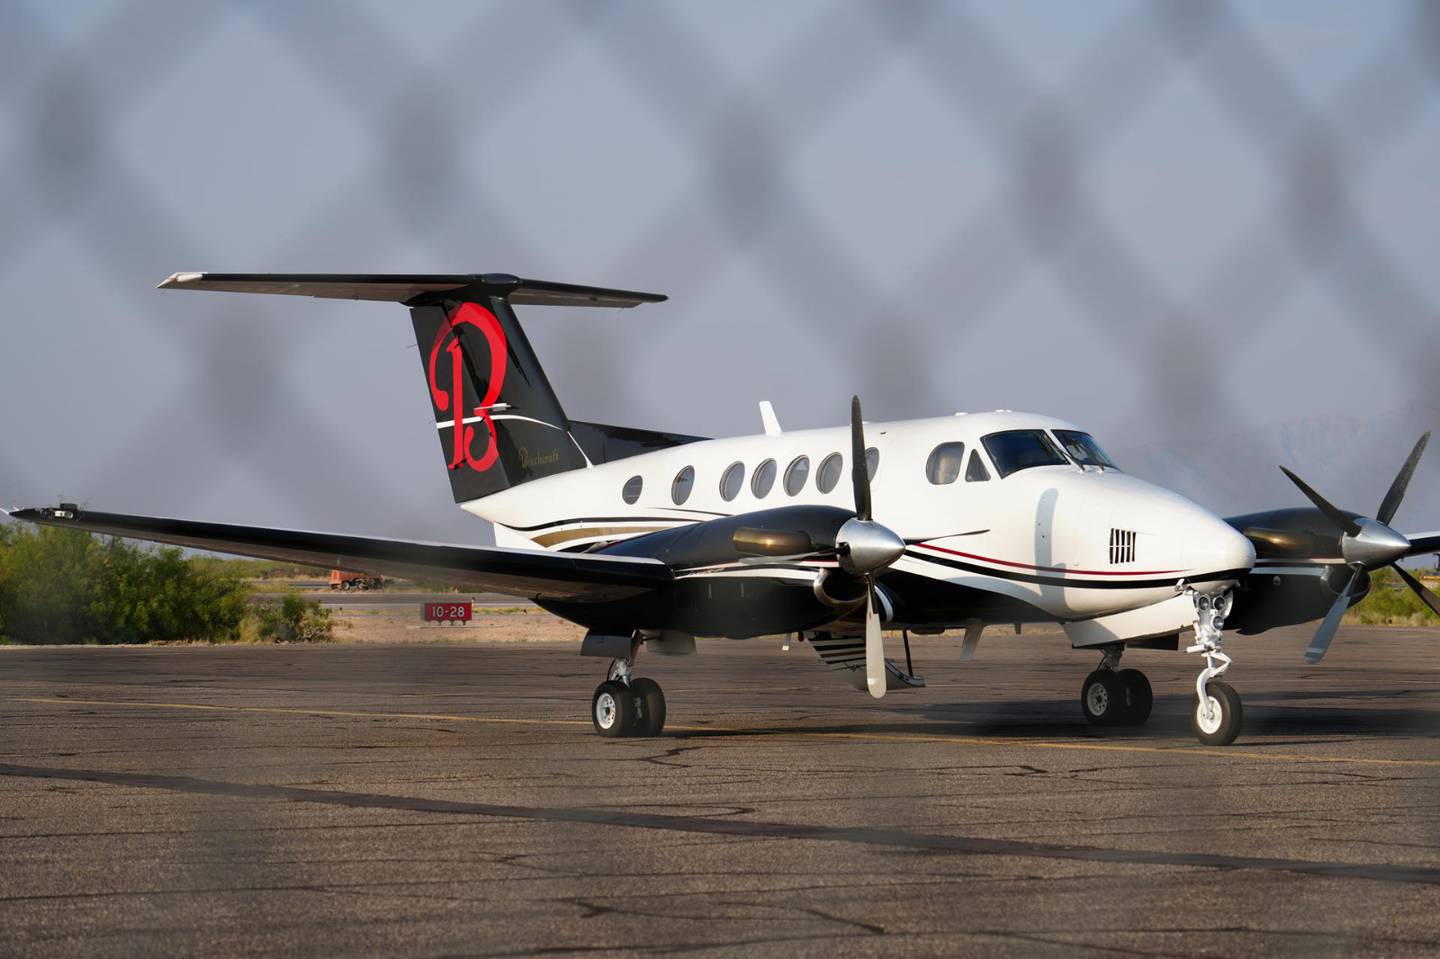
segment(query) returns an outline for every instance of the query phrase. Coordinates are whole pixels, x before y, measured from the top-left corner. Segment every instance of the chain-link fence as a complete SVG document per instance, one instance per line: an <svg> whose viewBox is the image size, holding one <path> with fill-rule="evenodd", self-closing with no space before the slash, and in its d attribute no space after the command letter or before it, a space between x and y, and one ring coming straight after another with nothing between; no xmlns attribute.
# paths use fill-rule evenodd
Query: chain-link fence
<svg viewBox="0 0 1440 959"><path fill-rule="evenodd" d="M1088 425L1140 471L1224 510L1294 502L1273 463L1283 457L1348 506L1368 511L1430 414L1440 352L1430 347L1440 288L1431 265L1440 206L1433 170L1440 159L1440 13L1433 4L965 4L936 2L694 5L674 3L331 4L140 2L46 5L33 1L0 7L0 281L5 303L0 494L8 503L68 495L104 508L447 539L484 539L479 528L456 530L404 314L395 307L156 293L152 285L173 270L504 272L670 292L672 303L617 315L527 313L529 332L566 404L582 417L720 435L755 429L754 400L774 399L787 426L842 422L849 393L859 392L876 420L1003 406L1055 413ZM1440 517L1440 499L1415 490L1408 525Z"/></svg>

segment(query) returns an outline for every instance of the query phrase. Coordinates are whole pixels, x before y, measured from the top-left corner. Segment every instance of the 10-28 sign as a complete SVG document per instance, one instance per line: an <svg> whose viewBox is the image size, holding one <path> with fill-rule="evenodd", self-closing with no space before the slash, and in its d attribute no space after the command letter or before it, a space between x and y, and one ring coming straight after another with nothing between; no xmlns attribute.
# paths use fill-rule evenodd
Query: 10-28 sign
<svg viewBox="0 0 1440 959"><path fill-rule="evenodd" d="M473 614L473 603L468 602L438 602L424 603L422 609L423 617L426 622L470 622Z"/></svg>

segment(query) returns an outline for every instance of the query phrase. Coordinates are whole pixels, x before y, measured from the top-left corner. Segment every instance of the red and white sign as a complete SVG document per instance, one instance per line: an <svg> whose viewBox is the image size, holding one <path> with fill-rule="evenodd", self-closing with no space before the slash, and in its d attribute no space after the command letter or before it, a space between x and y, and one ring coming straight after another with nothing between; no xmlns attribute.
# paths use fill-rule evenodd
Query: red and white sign
<svg viewBox="0 0 1440 959"><path fill-rule="evenodd" d="M441 623L450 622L470 622L473 614L473 605L470 601L463 602L432 602L423 604L422 612L425 621Z"/></svg>

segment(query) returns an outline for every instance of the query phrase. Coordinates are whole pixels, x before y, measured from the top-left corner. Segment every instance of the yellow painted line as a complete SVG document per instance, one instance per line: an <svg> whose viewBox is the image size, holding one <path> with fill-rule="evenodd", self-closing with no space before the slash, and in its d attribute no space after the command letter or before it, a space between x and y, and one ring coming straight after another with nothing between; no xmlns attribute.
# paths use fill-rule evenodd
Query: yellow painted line
<svg viewBox="0 0 1440 959"><path fill-rule="evenodd" d="M1440 759L1397 759L1281 753L1230 747L1211 748L1185 745L1159 746L1088 741L1066 742L978 736L895 733L794 731L782 727L739 727L666 724L666 730L733 735L763 733L800 738L886 743L905 743L1151 754L1264 760L1274 762L1321 763L1391 766L1440 767ZM591 727L587 721L532 718L510 718L428 713L382 712L68 698L36 697L9 697L12 701L45 705L78 705L361 719L412 720L507 725Z"/></svg>
<svg viewBox="0 0 1440 959"><path fill-rule="evenodd" d="M584 726L591 725L583 721L486 717L425 713L401 713L220 705L132 701L101 700L70 698L10 697L15 701L35 704L104 706L204 711L234 712L285 715L375 719L403 719L433 721L466 722L493 724Z"/></svg>

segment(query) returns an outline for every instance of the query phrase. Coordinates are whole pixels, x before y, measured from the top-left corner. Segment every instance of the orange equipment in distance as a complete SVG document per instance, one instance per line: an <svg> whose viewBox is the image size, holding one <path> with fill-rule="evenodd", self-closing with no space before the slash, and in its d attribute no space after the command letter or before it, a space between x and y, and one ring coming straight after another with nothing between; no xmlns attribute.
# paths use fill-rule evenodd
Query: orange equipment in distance
<svg viewBox="0 0 1440 959"><path fill-rule="evenodd" d="M373 576L360 572L332 569L330 575L330 589L344 591L378 589L384 586L384 578L380 576Z"/></svg>

